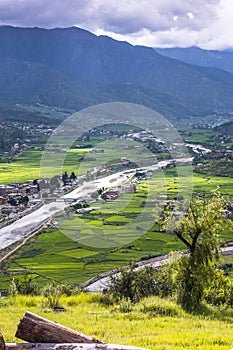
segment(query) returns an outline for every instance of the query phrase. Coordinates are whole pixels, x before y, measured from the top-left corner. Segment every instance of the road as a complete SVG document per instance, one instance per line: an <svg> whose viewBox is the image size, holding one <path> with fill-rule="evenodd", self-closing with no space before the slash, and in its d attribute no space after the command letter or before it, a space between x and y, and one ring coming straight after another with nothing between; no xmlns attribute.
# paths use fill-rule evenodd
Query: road
<svg viewBox="0 0 233 350"><path fill-rule="evenodd" d="M117 270L112 270L107 272L106 272L95 277L83 283L83 287L86 291L91 292L103 292L103 291L108 285L112 276L116 276L120 273L115 271ZM154 268L158 268L168 261L169 257L169 255L163 255L165 256L161 256L147 260L146 262L141 262L137 263L137 267L134 269L137 270L143 268L147 266L150 266ZM226 255L233 254L233 246L229 246L229 247L222 248L221 251L222 255Z"/></svg>
<svg viewBox="0 0 233 350"><path fill-rule="evenodd" d="M49 204L45 204L38 209L7 226L0 229L0 251L19 241L20 241L29 235L35 230L38 229L45 220L50 218L58 212L63 210L70 205L69 200L77 200L85 198L94 192L99 188L104 187L111 187L114 183L114 186L118 186L125 181L127 181L129 173L124 174L124 172L120 172L100 179L87 182L77 188L69 193L59 198L55 201ZM131 171L134 172L135 170Z"/></svg>

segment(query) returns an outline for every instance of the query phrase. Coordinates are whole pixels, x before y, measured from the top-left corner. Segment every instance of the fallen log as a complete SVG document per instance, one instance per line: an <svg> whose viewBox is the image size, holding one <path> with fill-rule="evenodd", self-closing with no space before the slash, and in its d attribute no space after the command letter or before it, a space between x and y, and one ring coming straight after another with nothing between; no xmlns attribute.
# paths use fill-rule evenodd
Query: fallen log
<svg viewBox="0 0 233 350"><path fill-rule="evenodd" d="M26 312L24 316L20 321L17 331L15 335L18 338L28 342L35 343L79 343L104 344L103 342L92 337L81 333L57 323L51 321L39 316L29 312Z"/></svg>
<svg viewBox="0 0 233 350"><path fill-rule="evenodd" d="M6 350L147 350L141 348L130 346L121 345L105 344L87 344L81 343L57 344L35 343L37 344L29 343L31 344L17 343L11 343L7 344L6 342Z"/></svg>
<svg viewBox="0 0 233 350"><path fill-rule="evenodd" d="M0 350L5 350L5 342L2 334L0 331Z"/></svg>

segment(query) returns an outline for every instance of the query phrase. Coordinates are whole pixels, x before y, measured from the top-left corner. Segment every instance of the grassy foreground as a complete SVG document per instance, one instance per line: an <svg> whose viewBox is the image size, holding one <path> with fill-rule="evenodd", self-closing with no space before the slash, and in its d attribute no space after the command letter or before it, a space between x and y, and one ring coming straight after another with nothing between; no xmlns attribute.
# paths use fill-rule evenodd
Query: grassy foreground
<svg viewBox="0 0 233 350"><path fill-rule="evenodd" d="M61 304L66 307L67 311L63 313L56 313L46 308L45 301L42 297L20 296L13 299L0 300L0 329L4 335L7 342L13 342L18 341L14 336L19 321L27 310L77 330L96 337L106 342L131 345L144 347L148 349L165 350L191 349L210 350L224 349L228 350L233 347L233 311L229 310L209 309L205 311L205 315L190 315L185 313L173 302L153 297L144 300L137 304L133 305L132 311L125 313L120 310L124 305L118 305L104 306L99 303L100 296L96 294L88 295L80 294L76 296L62 297ZM106 313L100 314L92 314L100 311Z"/></svg>

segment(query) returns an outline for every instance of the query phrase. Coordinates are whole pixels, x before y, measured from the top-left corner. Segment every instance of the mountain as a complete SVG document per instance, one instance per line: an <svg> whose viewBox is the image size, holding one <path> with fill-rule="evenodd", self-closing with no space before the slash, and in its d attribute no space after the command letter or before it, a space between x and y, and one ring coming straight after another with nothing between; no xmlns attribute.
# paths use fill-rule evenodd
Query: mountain
<svg viewBox="0 0 233 350"><path fill-rule="evenodd" d="M58 106L77 110L98 103L114 101L122 101L142 104L156 110L170 118L182 118L186 116L197 116L216 113L225 114L233 111L233 75L220 69L204 68L189 64L161 55L152 48L131 45L126 42L120 42L105 36L97 36L87 31L75 27L62 29L18 28L3 25L0 29L0 102L13 104L20 103L41 103L50 106Z"/></svg>
<svg viewBox="0 0 233 350"><path fill-rule="evenodd" d="M215 126L215 130L225 134L231 137L232 137L233 133L233 121L231 121L220 125L216 127Z"/></svg>
<svg viewBox="0 0 233 350"><path fill-rule="evenodd" d="M206 67L213 67L220 68L233 73L233 51L227 50L222 51L210 50L204 50L194 46L193 47L183 48L167 48L163 49L159 48L155 48L156 52L157 52L167 57L173 58L187 63L201 66Z"/></svg>

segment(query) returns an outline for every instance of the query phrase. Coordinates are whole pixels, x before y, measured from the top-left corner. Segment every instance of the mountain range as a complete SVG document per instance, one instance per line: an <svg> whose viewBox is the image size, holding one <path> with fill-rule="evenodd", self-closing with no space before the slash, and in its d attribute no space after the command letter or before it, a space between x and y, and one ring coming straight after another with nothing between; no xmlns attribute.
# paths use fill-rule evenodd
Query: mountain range
<svg viewBox="0 0 233 350"><path fill-rule="evenodd" d="M0 29L0 103L14 105L19 103L30 104L42 104L79 110L85 107L102 102L123 101L141 104L149 107L163 114L170 119L220 114L226 115L233 111L233 75L225 65L214 66L210 65L198 66L196 62L184 62L176 58L166 57L164 51L158 52L153 48L131 45L126 42L117 41L105 36L97 36L85 30L75 27L62 29L20 28L3 25ZM233 71L233 55L232 57L232 73Z"/></svg>

